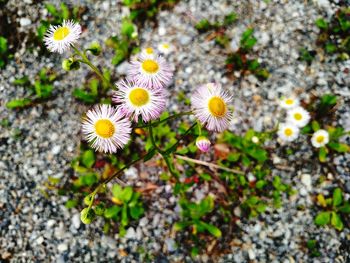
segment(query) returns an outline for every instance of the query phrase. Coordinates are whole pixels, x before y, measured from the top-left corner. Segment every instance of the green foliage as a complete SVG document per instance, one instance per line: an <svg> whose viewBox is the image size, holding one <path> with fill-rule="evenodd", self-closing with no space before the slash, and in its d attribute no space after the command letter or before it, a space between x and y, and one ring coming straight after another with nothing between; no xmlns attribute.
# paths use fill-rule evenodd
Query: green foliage
<svg viewBox="0 0 350 263"><path fill-rule="evenodd" d="M8 42L6 38L0 35L0 69L3 69L5 66L7 61L12 57L9 53L8 44Z"/></svg>
<svg viewBox="0 0 350 263"><path fill-rule="evenodd" d="M182 218L181 221L175 223L173 227L175 231L179 231L191 227L192 229L192 234L196 235L199 233L207 232L217 238L220 238L222 234L219 228L211 224L204 221L206 216L213 211L214 207L214 201L212 197L208 196L199 202L200 203L191 202L184 197L181 198L179 202L182 210L181 215Z"/></svg>
<svg viewBox="0 0 350 263"><path fill-rule="evenodd" d="M223 21L219 21L211 22L209 20L205 19L200 20L195 26L196 29L201 33L208 32L206 31L214 30L222 32L224 31L230 26L236 22L238 18L236 13L233 12L228 14L224 17Z"/></svg>
<svg viewBox="0 0 350 263"><path fill-rule="evenodd" d="M30 95L26 98L16 99L7 102L6 107L10 109L21 109L46 100L52 97L53 83L57 76L56 73L46 68L42 68L39 72L35 79L34 83L31 83L27 75L21 78L17 79L13 82L13 85L18 85L23 86L29 90Z"/></svg>
<svg viewBox="0 0 350 263"><path fill-rule="evenodd" d="M299 60L306 62L309 65L311 65L317 53L315 52L317 51L306 49L308 48L301 48L299 51Z"/></svg>
<svg viewBox="0 0 350 263"><path fill-rule="evenodd" d="M226 60L226 65L228 72L232 72L239 71L244 75L249 74L249 73L254 74L257 78L261 80L265 80L269 77L269 73L267 69L263 68L261 64L259 63L257 59L250 59L251 55L252 49L257 42L257 39L253 36L254 30L253 28L248 28L242 35L240 41L240 47L237 51L229 53L229 54Z"/></svg>
<svg viewBox="0 0 350 263"><path fill-rule="evenodd" d="M319 226L324 226L329 224L339 231L342 231L344 227L342 216L346 214L350 214L350 203L344 200L342 190L339 188L334 189L332 197L326 199L321 193L317 197L317 202L319 206L323 208L324 211L319 212L314 219L314 223Z"/></svg>
<svg viewBox="0 0 350 263"><path fill-rule="evenodd" d="M350 22L348 18L350 14L350 8L341 8L336 12L335 12L332 18L328 21L322 18L317 19L315 22L316 26L320 29L320 32L317 40L317 44L323 47L328 54L338 54L338 60L345 60L349 59L350 51Z"/></svg>
<svg viewBox="0 0 350 263"><path fill-rule="evenodd" d="M306 246L308 249L311 256L312 257L317 257L321 256L321 253L319 251L319 245L316 240L312 239L311 239L307 241Z"/></svg>
<svg viewBox="0 0 350 263"><path fill-rule="evenodd" d="M87 104L94 104L100 102L100 103L105 102L108 98L107 94L110 88L107 84L103 82L98 78L92 78L85 83L83 87L79 88L75 88L72 93L73 97L74 97L78 100ZM111 80L111 74L109 70L108 69L104 69L103 71L103 75L108 81L109 83Z"/></svg>

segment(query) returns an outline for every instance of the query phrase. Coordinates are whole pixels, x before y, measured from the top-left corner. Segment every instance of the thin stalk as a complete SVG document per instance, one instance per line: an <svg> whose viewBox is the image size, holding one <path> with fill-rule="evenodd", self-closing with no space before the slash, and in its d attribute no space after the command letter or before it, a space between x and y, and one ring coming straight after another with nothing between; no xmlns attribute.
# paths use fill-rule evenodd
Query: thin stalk
<svg viewBox="0 0 350 263"><path fill-rule="evenodd" d="M155 149L162 155L164 154L164 151L158 147L158 145L156 143L153 133L152 125L151 124L153 123L150 123L148 127L149 128L149 132L152 144Z"/></svg>
<svg viewBox="0 0 350 263"><path fill-rule="evenodd" d="M190 162L201 165L206 166L210 168L213 168L223 170L229 172L235 173L237 174L244 175L245 173L243 171L232 169L226 167L211 163L195 159L194 159L184 156L176 154L174 156L178 159L184 160L185 161Z"/></svg>
<svg viewBox="0 0 350 263"><path fill-rule="evenodd" d="M192 111L188 111L188 112L177 113L170 116L162 120L154 122L150 124L141 125L134 128L145 128L150 126L151 125L153 127L157 126L162 123L165 122L169 121L169 120L177 118L183 116L187 115L191 115L192 113Z"/></svg>

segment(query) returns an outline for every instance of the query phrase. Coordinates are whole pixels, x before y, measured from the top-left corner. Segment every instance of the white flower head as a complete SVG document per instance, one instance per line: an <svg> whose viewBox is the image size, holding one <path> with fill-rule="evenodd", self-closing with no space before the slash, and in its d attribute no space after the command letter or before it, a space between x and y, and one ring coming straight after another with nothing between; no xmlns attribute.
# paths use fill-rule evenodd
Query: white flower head
<svg viewBox="0 0 350 263"><path fill-rule="evenodd" d="M195 116L200 121L202 125L205 125L208 130L212 131L221 132L227 129L231 120L233 116L233 113L229 106L232 101L232 96L226 91L222 89L221 85L214 83L208 83L196 89L191 98L191 106Z"/></svg>
<svg viewBox="0 0 350 263"><path fill-rule="evenodd" d="M293 141L298 138L299 134L299 128L293 124L289 123L281 123L279 126L278 133L277 131L278 136L281 140L285 142L289 142Z"/></svg>
<svg viewBox="0 0 350 263"><path fill-rule="evenodd" d="M287 121L290 122L300 128L305 126L309 123L310 119L310 115L308 111L307 111L303 108L299 106L292 109L287 112Z"/></svg>
<svg viewBox="0 0 350 263"><path fill-rule="evenodd" d="M163 88L167 87L170 83L172 79L173 75L173 71L165 60L162 56L158 56L150 57L142 53L138 58L131 61L130 66L128 72L128 78L151 88Z"/></svg>
<svg viewBox="0 0 350 263"><path fill-rule="evenodd" d="M164 54L166 55L172 52L173 50L173 46L172 48L171 44L164 42L165 43L160 43L158 46L158 48L159 52Z"/></svg>
<svg viewBox="0 0 350 263"><path fill-rule="evenodd" d="M52 52L57 52L61 54L68 49L78 40L81 33L81 26L78 24L71 20L64 20L61 26L53 26L51 25L46 33L44 38L44 42L48 49Z"/></svg>
<svg viewBox="0 0 350 263"><path fill-rule="evenodd" d="M82 132L88 142L91 143L93 148L99 151L109 153L113 153L122 148L127 144L130 138L131 129L131 125L130 121L124 118L122 114L113 107L109 105L102 104L96 106L92 109L88 111L82 123Z"/></svg>
<svg viewBox="0 0 350 263"><path fill-rule="evenodd" d="M152 89L139 83L132 81L127 80L125 81L121 81L117 83L118 90L114 94L113 101L120 104L117 107L123 115L124 113L126 117L131 117L136 122L138 121L138 117L141 116L143 121L146 122L159 118L164 111L166 107L167 90L163 89Z"/></svg>
<svg viewBox="0 0 350 263"><path fill-rule="evenodd" d="M293 97L283 97L280 101L280 106L285 109L291 109L296 107L299 106L300 103L298 99Z"/></svg>
<svg viewBox="0 0 350 263"><path fill-rule="evenodd" d="M317 131L312 135L311 142L314 147L319 148L325 146L329 141L329 133L325 130L321 129Z"/></svg>
<svg viewBox="0 0 350 263"><path fill-rule="evenodd" d="M147 47L143 49L141 53L142 56L153 59L156 55L156 54L155 50L151 47Z"/></svg>

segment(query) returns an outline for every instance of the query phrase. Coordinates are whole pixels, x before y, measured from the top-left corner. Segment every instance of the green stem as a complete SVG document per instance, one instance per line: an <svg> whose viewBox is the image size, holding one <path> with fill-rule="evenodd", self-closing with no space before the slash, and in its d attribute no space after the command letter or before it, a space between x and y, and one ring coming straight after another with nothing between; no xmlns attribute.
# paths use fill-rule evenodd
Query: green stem
<svg viewBox="0 0 350 263"><path fill-rule="evenodd" d="M99 77L105 84L111 87L113 87L112 86L107 79L106 79L98 68L92 64L88 58L85 53L80 52L75 46L72 46L72 47L76 53L78 55L83 59L79 61L89 66Z"/></svg>
<svg viewBox="0 0 350 263"><path fill-rule="evenodd" d="M187 115L191 115L192 113L192 111L187 111L189 112L183 112L174 114L162 120L160 120L156 122L150 123L152 124L147 124L135 127L136 128L145 128L150 126L151 125L153 127L157 126L162 123L165 122L169 121L169 120L177 118L183 116Z"/></svg>
<svg viewBox="0 0 350 263"><path fill-rule="evenodd" d="M191 127L187 129L183 135L178 139L176 143L175 143L167 149L163 152L168 155L169 154L171 154L174 150L175 149L176 151L176 148L182 139L197 125L197 122L196 122L194 123L193 123Z"/></svg>
<svg viewBox="0 0 350 263"><path fill-rule="evenodd" d="M149 132L152 144L155 149L162 155L164 154L164 151L157 146L159 145L157 145L153 134L152 123L151 121L148 127L149 128Z"/></svg>

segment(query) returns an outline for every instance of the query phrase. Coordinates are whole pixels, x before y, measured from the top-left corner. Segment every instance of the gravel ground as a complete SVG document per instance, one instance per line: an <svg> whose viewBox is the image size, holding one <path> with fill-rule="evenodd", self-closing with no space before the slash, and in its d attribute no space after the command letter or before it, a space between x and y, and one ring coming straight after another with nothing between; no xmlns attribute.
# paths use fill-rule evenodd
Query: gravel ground
<svg viewBox="0 0 350 263"><path fill-rule="evenodd" d="M54 195L46 198L37 190L49 176L60 178L69 176L70 162L78 151L80 116L87 108L74 100L71 95L73 89L80 86L87 74L85 69L66 74L60 68L61 56L40 57L35 49L32 53L25 50L28 39L25 37L14 58L0 74L0 119L8 119L11 127L0 127L0 260L15 262L144 262L149 253L155 262L192 262L171 232L171 225L177 220L179 209L170 187L159 180L157 172L151 167L144 166L128 169L123 180L138 187L149 182L159 186L150 197L144 218L130 227L125 238L102 235L102 220L88 226L80 223L78 210L69 211L64 207L65 199ZM284 1L280 0L262 1L219 1L194 0L179 2L172 11L160 11L157 28L147 22L140 32L142 46L156 45L161 41L171 42L177 50L167 58L176 67L175 84L170 88L173 96L182 91L189 95L195 86L210 81L220 82L234 93L238 113L231 129L240 134L252 126L257 130L270 129L282 116L276 100L282 95L294 92L307 102L312 94L319 95L331 92L341 97L337 125L350 128L350 78L348 73L350 62L336 63L331 58L318 55L310 67L298 60L298 51L301 45L316 49L315 42L318 31L313 22L320 16L331 16L338 1ZM274 168L273 174L279 175L297 190L297 194L289 199L285 198L283 207L275 211L271 210L254 220L242 220L237 223L242 230L231 243L231 251L215 259L204 254L197 261L239 262L350 262L350 230L346 229L340 233L331 228L316 228L313 223L314 213L312 197L319 192L325 193L335 185L336 179L344 184L349 199L350 187L350 153L333 160L337 173L322 168L316 163L306 162L312 155L311 146L302 136L296 143L300 150L293 156L285 157L277 150L272 161L280 166L293 167L292 171ZM236 48L240 35L247 26L253 25L258 42L255 50L264 65L270 70L271 77L262 83L253 76L247 76L240 83L225 76L224 71L225 53L211 41L207 41L207 35L197 33L193 26L195 21L204 18L214 20L234 10L239 16L239 22L228 30L233 39L231 45L232 49ZM80 43L89 43L94 40L104 41L107 37L117 34L121 18L129 11L113 1L72 1L89 8L82 21L84 31ZM55 99L22 111L9 111L4 106L7 101L25 95L25 89L11 85L12 79L27 75L32 77L44 66L55 69L61 76L55 83ZM24 34L39 26L40 18L45 15L42 4L33 4L31 0L21 1L10 0L6 7L12 12L19 26L17 31ZM310 258L304 242L315 238L321 246L322 257L315 259ZM109 66L112 54L109 49L96 62L111 69L117 76L125 71L125 63L116 68ZM314 187L320 175L327 175L327 181L320 187ZM178 110L175 95L168 105L172 111ZM199 196L205 194L206 188L195 190Z"/></svg>

